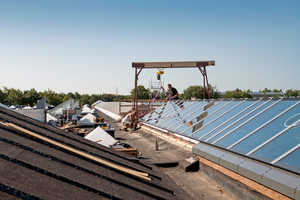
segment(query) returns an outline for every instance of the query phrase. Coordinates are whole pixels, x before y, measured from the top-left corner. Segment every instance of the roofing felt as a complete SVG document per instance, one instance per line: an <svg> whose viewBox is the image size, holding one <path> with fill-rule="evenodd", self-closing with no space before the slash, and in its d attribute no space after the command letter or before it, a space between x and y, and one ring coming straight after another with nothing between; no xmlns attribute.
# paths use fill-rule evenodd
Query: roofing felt
<svg viewBox="0 0 300 200"><path fill-rule="evenodd" d="M131 199L134 197L137 199L188 199L187 194L159 169L153 166L150 166L139 160L126 154L122 153L95 143L78 136L4 108L0 108L0 140L0 164L1 168L0 179L0 199L14 199L14 197L21 197L25 199L35 198L41 199ZM147 173L151 180L146 180L130 174L123 171L95 161L75 152L77 151L81 152L129 170L134 170L140 173ZM12 129L1 123L10 123L26 130L26 131L47 139L46 141L24 134L24 132ZM63 148L55 143L63 145L76 151L73 151Z"/></svg>

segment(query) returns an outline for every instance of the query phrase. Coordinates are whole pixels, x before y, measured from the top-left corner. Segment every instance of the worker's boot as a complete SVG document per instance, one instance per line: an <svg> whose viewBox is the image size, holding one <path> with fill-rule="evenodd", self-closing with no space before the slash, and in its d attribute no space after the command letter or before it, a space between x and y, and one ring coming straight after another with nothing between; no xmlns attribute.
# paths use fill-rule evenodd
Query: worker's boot
<svg viewBox="0 0 300 200"><path fill-rule="evenodd" d="M137 130L141 128L141 127L136 124L134 124L134 130Z"/></svg>

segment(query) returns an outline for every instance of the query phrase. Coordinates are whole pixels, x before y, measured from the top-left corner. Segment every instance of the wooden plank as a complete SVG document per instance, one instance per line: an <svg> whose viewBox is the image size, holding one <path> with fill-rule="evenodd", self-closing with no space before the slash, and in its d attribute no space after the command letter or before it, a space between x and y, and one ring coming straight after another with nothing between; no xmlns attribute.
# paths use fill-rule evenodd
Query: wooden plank
<svg viewBox="0 0 300 200"><path fill-rule="evenodd" d="M133 148L123 149L118 149L116 148L115 150L125 153L131 155L135 157L137 157L139 153L137 148Z"/></svg>
<svg viewBox="0 0 300 200"><path fill-rule="evenodd" d="M69 128L70 126L73 122L71 122L61 127L61 129L64 129L62 130Z"/></svg>

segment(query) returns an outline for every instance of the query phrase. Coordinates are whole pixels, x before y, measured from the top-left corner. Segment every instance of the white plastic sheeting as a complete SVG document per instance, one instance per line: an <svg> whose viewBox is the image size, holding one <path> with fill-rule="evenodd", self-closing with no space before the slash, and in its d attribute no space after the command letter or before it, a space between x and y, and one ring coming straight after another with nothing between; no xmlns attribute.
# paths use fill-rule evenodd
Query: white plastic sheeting
<svg viewBox="0 0 300 200"><path fill-rule="evenodd" d="M86 136L84 138L92 141L107 147L110 147L110 145L113 145L117 143L118 141L109 134L106 131L99 127L96 128Z"/></svg>
<svg viewBox="0 0 300 200"><path fill-rule="evenodd" d="M48 113L47 112L46 118L47 116L47 124L50 120L54 120L52 121L56 122L59 120L57 118Z"/></svg>
<svg viewBox="0 0 300 200"><path fill-rule="evenodd" d="M81 115L82 114L83 115L87 114L91 112L91 108L90 108L86 106L82 109Z"/></svg>
<svg viewBox="0 0 300 200"><path fill-rule="evenodd" d="M23 110L32 110L33 108L29 106L27 106L22 109Z"/></svg>
<svg viewBox="0 0 300 200"><path fill-rule="evenodd" d="M89 113L88 114L79 120L78 123L84 125L89 125L94 124L95 118L97 118L93 115Z"/></svg>

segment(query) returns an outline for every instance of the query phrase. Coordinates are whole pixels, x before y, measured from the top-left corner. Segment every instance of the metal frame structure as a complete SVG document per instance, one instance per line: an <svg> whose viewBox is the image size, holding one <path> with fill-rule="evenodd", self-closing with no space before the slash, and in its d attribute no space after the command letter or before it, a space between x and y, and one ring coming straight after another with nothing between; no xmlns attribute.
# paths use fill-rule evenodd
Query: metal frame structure
<svg viewBox="0 0 300 200"><path fill-rule="evenodd" d="M206 83L207 85L208 97L210 100L210 95L208 85L208 81L206 69L207 66L215 66L215 61L190 61L186 62L133 62L132 64L132 68L135 68L135 86L134 99L134 103L133 107L137 112L138 108L137 81L138 77L142 70L142 69L153 68L163 69L166 68L198 68L203 76L203 97L205 100L205 93ZM136 116L138 116L138 113L136 113Z"/></svg>

